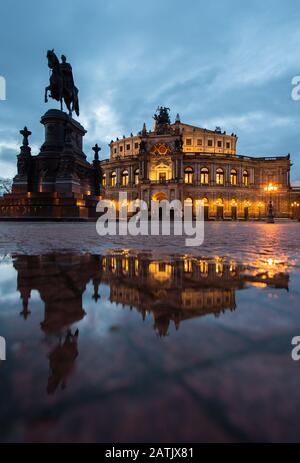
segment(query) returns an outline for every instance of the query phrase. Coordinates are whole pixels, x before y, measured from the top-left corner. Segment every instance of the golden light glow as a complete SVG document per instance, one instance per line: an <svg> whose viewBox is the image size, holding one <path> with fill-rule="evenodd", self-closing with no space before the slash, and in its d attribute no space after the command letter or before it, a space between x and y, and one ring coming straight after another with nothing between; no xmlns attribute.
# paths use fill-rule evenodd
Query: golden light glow
<svg viewBox="0 0 300 463"><path fill-rule="evenodd" d="M271 257L261 261L257 262L256 265L259 268L261 273L265 273L265 275L262 275L262 279L271 278L273 278L276 274L285 272L287 267L285 263L285 258L284 258L280 260L272 257L271 259Z"/></svg>
<svg viewBox="0 0 300 463"><path fill-rule="evenodd" d="M267 284L262 282L248 282L248 285L251 286L261 288L266 288L267 286Z"/></svg>
<svg viewBox="0 0 300 463"><path fill-rule="evenodd" d="M215 202L215 205L220 206L224 205L223 204L223 202L222 198L218 198Z"/></svg>
<svg viewBox="0 0 300 463"><path fill-rule="evenodd" d="M207 275L208 273L208 262L205 260L201 260L199 264L200 266L200 271L202 275Z"/></svg>
<svg viewBox="0 0 300 463"><path fill-rule="evenodd" d="M135 258L134 261L134 268L135 274L137 277L139 270L139 262L137 258Z"/></svg>
<svg viewBox="0 0 300 463"><path fill-rule="evenodd" d="M294 201L295 202L291 203L291 207L294 208L295 207L299 207L300 205L298 202Z"/></svg>
<svg viewBox="0 0 300 463"><path fill-rule="evenodd" d="M162 192L155 192L157 193L153 194L152 199L154 201L158 201L167 200L167 196L166 193Z"/></svg>
<svg viewBox="0 0 300 463"><path fill-rule="evenodd" d="M192 261L187 259L185 259L184 262L184 272L187 273L191 273L192 271Z"/></svg>
<svg viewBox="0 0 300 463"><path fill-rule="evenodd" d="M128 258L122 258L121 265L123 273L128 273L129 266L128 262Z"/></svg>
<svg viewBox="0 0 300 463"><path fill-rule="evenodd" d="M113 257L110 262L111 270L114 274L116 270L116 259L117 258Z"/></svg>
<svg viewBox="0 0 300 463"><path fill-rule="evenodd" d="M158 165L155 163L151 163L151 165L149 175L150 180L153 181L157 182L164 183L171 179L172 175L172 171L171 164L166 161L162 161L164 162L160 162Z"/></svg>
<svg viewBox="0 0 300 463"><path fill-rule="evenodd" d="M117 180L117 176L115 171L114 170L111 174L111 185L112 187L116 186Z"/></svg>
<svg viewBox="0 0 300 463"><path fill-rule="evenodd" d="M222 276L223 272L223 264L221 260L220 258L220 260L216 260L215 268L216 272L217 277L218 276Z"/></svg>
<svg viewBox="0 0 300 463"><path fill-rule="evenodd" d="M229 271L232 276L236 275L237 271L237 268L235 263L230 263Z"/></svg>
<svg viewBox="0 0 300 463"><path fill-rule="evenodd" d="M186 167L184 171L184 182L185 184L189 184L193 183L193 179L194 171L192 167Z"/></svg>
<svg viewBox="0 0 300 463"><path fill-rule="evenodd" d="M279 189L278 188L275 184L274 186L273 183L269 183L268 185L264 187L264 190L270 193L275 192Z"/></svg>
<svg viewBox="0 0 300 463"><path fill-rule="evenodd" d="M157 281L162 282L169 280L172 274L172 266L169 264L164 263L160 262L151 262L149 266L149 272Z"/></svg>

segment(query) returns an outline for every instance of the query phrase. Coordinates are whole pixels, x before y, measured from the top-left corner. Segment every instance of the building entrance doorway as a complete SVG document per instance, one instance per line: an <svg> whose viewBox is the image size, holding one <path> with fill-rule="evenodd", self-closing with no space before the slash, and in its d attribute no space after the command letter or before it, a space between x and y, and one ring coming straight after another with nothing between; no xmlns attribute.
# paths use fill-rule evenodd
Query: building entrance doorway
<svg viewBox="0 0 300 463"><path fill-rule="evenodd" d="M207 221L209 220L209 206L206 206L205 204L204 209L204 220Z"/></svg>
<svg viewBox="0 0 300 463"><path fill-rule="evenodd" d="M237 206L232 206L231 209L231 216L232 220L237 220Z"/></svg>
<svg viewBox="0 0 300 463"><path fill-rule="evenodd" d="M244 219L247 220L248 220L249 216L249 209L248 207L244 207Z"/></svg>
<svg viewBox="0 0 300 463"><path fill-rule="evenodd" d="M223 220L224 216L223 211L224 210L223 206L217 206L216 215L216 219L219 220Z"/></svg>
<svg viewBox="0 0 300 463"><path fill-rule="evenodd" d="M167 194L164 192L160 191L155 193L152 195L152 201L158 201L168 200ZM159 211L159 220L162 220L162 209L160 206ZM171 208L170 215L170 219L173 220L174 218L174 212Z"/></svg>

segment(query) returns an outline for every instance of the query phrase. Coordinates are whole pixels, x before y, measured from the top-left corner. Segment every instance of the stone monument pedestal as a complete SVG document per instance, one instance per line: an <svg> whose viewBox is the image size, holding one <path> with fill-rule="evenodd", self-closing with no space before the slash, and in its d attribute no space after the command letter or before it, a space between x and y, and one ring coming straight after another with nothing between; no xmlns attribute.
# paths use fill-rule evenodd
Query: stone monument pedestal
<svg viewBox="0 0 300 463"><path fill-rule="evenodd" d="M37 156L32 156L28 141L30 133L26 127L20 132L23 136L23 142L17 160L18 172L13 181L12 193L6 194L0 199L0 219L16 219L39 220L43 219L56 220L64 220L79 219L84 220L96 218L96 205L100 198L100 184L101 176L99 162L95 159L93 163L89 163L82 149L83 145L83 137L86 131L79 123L62 111L51 109L42 116L41 121L45 129L45 140Z"/></svg>

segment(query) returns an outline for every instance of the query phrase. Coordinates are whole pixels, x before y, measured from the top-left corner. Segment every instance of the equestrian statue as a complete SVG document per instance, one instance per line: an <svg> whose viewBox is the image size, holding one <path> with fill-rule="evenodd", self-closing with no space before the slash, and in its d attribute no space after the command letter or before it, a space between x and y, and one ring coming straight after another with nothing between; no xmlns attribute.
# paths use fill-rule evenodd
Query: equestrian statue
<svg viewBox="0 0 300 463"><path fill-rule="evenodd" d="M74 110L78 117L79 115L79 109L78 90L74 83L72 67L67 61L64 55L61 56L61 64L59 61L53 49L47 51L48 66L52 71L50 78L50 85L45 88L45 102L48 102L48 91L50 97L60 102L61 107L61 111L63 111L63 101L65 104L71 117Z"/></svg>

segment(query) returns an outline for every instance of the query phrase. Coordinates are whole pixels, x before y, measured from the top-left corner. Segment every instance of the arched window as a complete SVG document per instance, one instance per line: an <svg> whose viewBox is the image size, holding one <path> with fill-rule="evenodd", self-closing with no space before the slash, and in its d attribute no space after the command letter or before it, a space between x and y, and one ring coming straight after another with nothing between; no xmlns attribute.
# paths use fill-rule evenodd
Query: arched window
<svg viewBox="0 0 300 463"><path fill-rule="evenodd" d="M209 182L209 172L208 168L201 168L200 177L200 183L203 185L207 185Z"/></svg>
<svg viewBox="0 0 300 463"><path fill-rule="evenodd" d="M122 173L121 180L122 186L127 186L128 184L128 170L124 170Z"/></svg>
<svg viewBox="0 0 300 463"><path fill-rule="evenodd" d="M216 171L216 183L219 185L224 185L224 173L223 169L219 168Z"/></svg>
<svg viewBox="0 0 300 463"><path fill-rule="evenodd" d="M249 184L249 174L247 170L245 170L243 171L242 182L244 186L248 186Z"/></svg>
<svg viewBox="0 0 300 463"><path fill-rule="evenodd" d="M184 183L189 184L191 184L193 181L193 174L194 172L192 167L186 167L184 171Z"/></svg>
<svg viewBox="0 0 300 463"><path fill-rule="evenodd" d="M135 169L134 174L134 184L137 185L139 184L139 169L137 169L139 168Z"/></svg>
<svg viewBox="0 0 300 463"><path fill-rule="evenodd" d="M230 181L231 185L237 185L237 170L233 169L231 169L230 177Z"/></svg>
<svg viewBox="0 0 300 463"><path fill-rule="evenodd" d="M116 173L114 170L111 174L111 186L116 186L116 177L117 179Z"/></svg>
<svg viewBox="0 0 300 463"><path fill-rule="evenodd" d="M106 174L103 174L102 179L102 186L105 187L106 187Z"/></svg>

